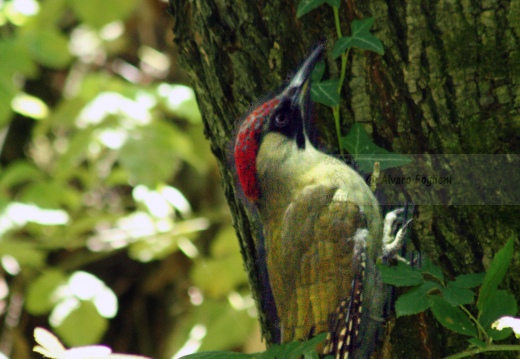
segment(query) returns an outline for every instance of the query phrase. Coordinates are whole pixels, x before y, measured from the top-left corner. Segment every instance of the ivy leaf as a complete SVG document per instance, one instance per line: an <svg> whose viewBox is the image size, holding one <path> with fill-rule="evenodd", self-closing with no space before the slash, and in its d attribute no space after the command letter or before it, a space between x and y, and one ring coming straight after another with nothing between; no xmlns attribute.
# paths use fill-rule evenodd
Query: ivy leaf
<svg viewBox="0 0 520 359"><path fill-rule="evenodd" d="M433 295L429 298L432 304L431 309L436 319L445 327L453 331L458 333L475 337L477 336L477 331L473 324L470 320L460 308L453 306L441 296L437 295Z"/></svg>
<svg viewBox="0 0 520 359"><path fill-rule="evenodd" d="M355 20L352 22L351 29L352 36L343 37L337 41L332 52L333 59L335 59L342 55L348 48L355 47L360 49L373 51L381 55L384 55L384 50L382 42L378 38L371 34L369 30L372 26L375 18L371 17L361 20Z"/></svg>
<svg viewBox="0 0 520 359"><path fill-rule="evenodd" d="M498 285L502 280L510 264L512 258L514 247L514 238L510 236L510 238L504 247L496 253L492 261L484 278L479 294L477 305L480 312L486 311L486 306L491 305L494 300L494 298Z"/></svg>
<svg viewBox="0 0 520 359"><path fill-rule="evenodd" d="M320 103L330 107L334 107L338 105L340 100L340 96L338 92L339 79L333 79L317 83L312 84L311 89L311 97L312 101Z"/></svg>
<svg viewBox="0 0 520 359"><path fill-rule="evenodd" d="M325 0L302 0L298 5L296 17L299 18L311 11L315 9L327 1Z"/></svg>
<svg viewBox="0 0 520 359"><path fill-rule="evenodd" d="M411 266L401 262L394 266L378 265L382 280L384 283L396 286L414 286L423 283L423 278L422 274L418 270L414 270Z"/></svg>
<svg viewBox="0 0 520 359"><path fill-rule="evenodd" d="M403 166L413 161L407 156L400 154L391 153L384 149L374 144L361 124L355 122L347 136L341 137L341 147L354 156L354 157L360 170L363 172L369 173L373 171L375 161L380 163L380 170L384 170L390 168Z"/></svg>
<svg viewBox="0 0 520 359"><path fill-rule="evenodd" d="M396 300L395 307L396 315L397 317L416 314L424 311L430 307L432 303L429 299L429 294L432 290L441 288L439 284L431 281L427 281L419 286L412 289L408 292L402 295Z"/></svg>
<svg viewBox="0 0 520 359"><path fill-rule="evenodd" d="M325 66L324 62L318 62L315 66L315 67L311 75L311 81L313 84L316 83L320 82L323 76L325 70Z"/></svg>

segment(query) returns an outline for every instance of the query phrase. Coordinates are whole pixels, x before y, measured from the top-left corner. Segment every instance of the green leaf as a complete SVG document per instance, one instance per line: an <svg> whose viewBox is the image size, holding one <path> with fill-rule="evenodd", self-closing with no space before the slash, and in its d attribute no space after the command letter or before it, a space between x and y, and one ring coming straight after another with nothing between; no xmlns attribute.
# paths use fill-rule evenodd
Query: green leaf
<svg viewBox="0 0 520 359"><path fill-rule="evenodd" d="M53 294L57 288L63 284L65 284L68 278L62 271L53 269L45 271L38 277L29 284L25 306L28 312L34 315L41 315L50 311L56 303L57 298L53 298Z"/></svg>
<svg viewBox="0 0 520 359"><path fill-rule="evenodd" d="M459 287L454 285L453 282L448 282L447 287L440 289L443 296L452 306L457 306L462 305L469 304L473 303L474 297L474 293L468 289Z"/></svg>
<svg viewBox="0 0 520 359"><path fill-rule="evenodd" d="M413 268L409 265L400 261L394 266L390 266L382 264L378 265L382 280L384 283L396 286L413 286L421 284L424 281L421 272Z"/></svg>
<svg viewBox="0 0 520 359"><path fill-rule="evenodd" d="M512 328L506 328L500 331L491 328L491 325L494 321L503 316L515 316L517 313L517 304L514 295L504 290L497 290L493 298L480 314L479 317L479 321L488 334L495 340L501 340L507 338L512 332Z"/></svg>
<svg viewBox="0 0 520 359"><path fill-rule="evenodd" d="M6 168L2 170L0 177L0 190L6 190L10 189L15 186L22 184L26 182L30 182L43 179L44 175L42 171L33 164L27 161L23 160L19 160L11 163Z"/></svg>
<svg viewBox="0 0 520 359"><path fill-rule="evenodd" d="M51 209L62 209L65 207L74 209L79 208L82 204L82 198L80 192L74 188L56 181L50 182L36 182L29 185L21 192L20 199L27 204L34 204L40 208Z"/></svg>
<svg viewBox="0 0 520 359"><path fill-rule="evenodd" d="M0 127L6 125L11 119L13 115L13 112L11 108L11 100L15 97L17 90L11 79L6 79L2 76L0 76L0 106L3 110L0 113Z"/></svg>
<svg viewBox="0 0 520 359"><path fill-rule="evenodd" d="M342 55L348 48L355 47L360 49L373 51L381 55L384 55L384 50L382 42L378 38L371 34L369 30L372 26L374 22L374 18L370 17L362 20L353 20L351 27L351 31L352 35L350 36L343 37L337 41L332 52L333 59L335 59Z"/></svg>
<svg viewBox="0 0 520 359"><path fill-rule="evenodd" d="M339 8L341 4L341 0L325 0L326 3L333 7Z"/></svg>
<svg viewBox="0 0 520 359"><path fill-rule="evenodd" d="M520 318L516 317L508 316L504 316L497 319L497 320L492 323L491 327L499 331L503 330L506 328L510 328L515 333L515 337L520 340Z"/></svg>
<svg viewBox="0 0 520 359"><path fill-rule="evenodd" d="M320 82L323 76L325 69L325 64L322 62L318 62L315 66L315 67L311 75L311 83L316 83Z"/></svg>
<svg viewBox="0 0 520 359"><path fill-rule="evenodd" d="M472 338L468 339L468 342L472 344L472 345L482 349L483 348L484 348L488 345L485 342L480 340L476 338Z"/></svg>
<svg viewBox="0 0 520 359"><path fill-rule="evenodd" d="M206 334L202 340L200 351L209 350L223 350L240 346L252 334L257 324L257 320L248 315L248 309L238 310L231 305L227 297L218 300L206 297L201 305L195 306L190 311L190 315L186 317L177 324L178 330L173 335L175 343L172 347L172 351L177 351L189 338L190 331L196 326L203 325L206 329Z"/></svg>
<svg viewBox="0 0 520 359"><path fill-rule="evenodd" d="M477 330L471 321L460 308L453 306L442 297L438 295L431 295L429 298L432 304L431 309L436 319L445 327L455 332L466 335L477 337Z"/></svg>
<svg viewBox="0 0 520 359"><path fill-rule="evenodd" d="M229 256L226 258L212 259L208 259L196 266L192 271L191 277L194 284L204 290L208 296L217 297L222 297L229 293L240 284L247 285L247 277L246 273L243 269L243 265L240 253L237 250L236 255Z"/></svg>
<svg viewBox="0 0 520 359"><path fill-rule="evenodd" d="M72 346L79 346L93 344L99 342L108 327L108 323L106 319L100 316L94 304L90 301L80 301L80 306L70 312L68 316L55 328L55 332L60 336L67 345Z"/></svg>
<svg viewBox="0 0 520 359"><path fill-rule="evenodd" d="M473 288L478 286L483 282L485 275L485 273L471 273L473 274L468 274L460 275L456 277L454 283L453 281L453 285L463 288Z"/></svg>
<svg viewBox="0 0 520 359"><path fill-rule="evenodd" d="M399 154L391 153L384 149L375 145L361 124L355 123L352 127L348 135L341 138L341 146L349 153L353 155L361 171L368 173L372 172L374 167L374 162L380 162L380 170L406 165L412 161L409 157Z"/></svg>
<svg viewBox="0 0 520 359"><path fill-rule="evenodd" d="M87 1L79 0L68 0L73 10L77 15L79 19L96 28L99 28L111 22L118 20L125 20L134 10L139 2L139 0L112 0L108 1L102 0L91 0Z"/></svg>
<svg viewBox="0 0 520 359"><path fill-rule="evenodd" d="M224 359L228 358L239 359L247 359L258 358L258 354L248 354L240 353L225 351L208 351L204 352L196 353L183 356L179 359Z"/></svg>
<svg viewBox="0 0 520 359"><path fill-rule="evenodd" d="M430 292L440 288L440 284L431 281L427 281L417 287L413 288L409 291L398 298L395 304L395 308L397 317L416 314L424 311L431 306L431 301L429 300Z"/></svg>
<svg viewBox="0 0 520 359"><path fill-rule="evenodd" d="M324 3L325 3L325 0L302 0L298 5L296 17L299 18L311 11L315 9Z"/></svg>
<svg viewBox="0 0 520 359"><path fill-rule="evenodd" d="M421 263L420 271L424 274L428 274L442 282L444 281L444 276L441 270L436 266L427 258L425 258Z"/></svg>
<svg viewBox="0 0 520 359"><path fill-rule="evenodd" d="M340 100L340 96L338 92L339 79L334 79L332 80L328 80L321 82L313 83L311 87L311 97L312 101L320 103L330 107L338 106Z"/></svg>
<svg viewBox="0 0 520 359"><path fill-rule="evenodd" d="M70 62L72 58L68 49L68 38L55 30L48 29L44 31L34 31L27 34L26 44L33 59L43 65L46 66L57 69L61 69L67 66Z"/></svg>
<svg viewBox="0 0 520 359"><path fill-rule="evenodd" d="M498 285L503 279L508 267L509 267L512 258L514 247L514 237L510 237L510 238L504 247L497 252L490 264L481 286L477 303L477 306L480 312L486 311L486 306L493 302L495 293L496 293Z"/></svg>
<svg viewBox="0 0 520 359"><path fill-rule="evenodd" d="M0 56L0 74L7 74L10 78L15 73L21 73L26 76L34 76L37 72L37 66L31 58L25 43L20 37L12 37L0 40L0 54L8 54L8 56Z"/></svg>
<svg viewBox="0 0 520 359"><path fill-rule="evenodd" d="M0 243L0 257L4 255L9 255L15 258L22 267L26 266L31 267L42 267L44 263L44 259L46 255L44 251L39 249L37 245L29 242L8 240L2 240Z"/></svg>
<svg viewBox="0 0 520 359"><path fill-rule="evenodd" d="M263 353L257 358L262 359L273 359L277 358L292 359L299 359L303 354L306 358L312 358L315 352L316 346L324 341L326 337L326 333L322 333L307 341L303 342L298 341L276 345L271 346L266 352Z"/></svg>
<svg viewBox="0 0 520 359"><path fill-rule="evenodd" d="M173 174L174 170L179 162L179 157L187 159L192 155L192 144L185 136L170 125L159 121L154 121L149 125L144 127L138 128L132 132L120 151L120 157L121 165L128 171L132 184L143 184L150 188L154 188L159 183L166 182Z"/></svg>

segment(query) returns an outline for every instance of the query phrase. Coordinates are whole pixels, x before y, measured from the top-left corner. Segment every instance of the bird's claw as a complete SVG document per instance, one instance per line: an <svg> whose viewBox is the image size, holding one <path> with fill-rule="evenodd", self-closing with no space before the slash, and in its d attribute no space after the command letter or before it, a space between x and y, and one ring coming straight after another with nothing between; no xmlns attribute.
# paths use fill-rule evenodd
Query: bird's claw
<svg viewBox="0 0 520 359"><path fill-rule="evenodd" d="M382 257L383 263L388 263L395 260L407 261L401 257L398 253L404 245L406 234L406 230L413 219L406 219L402 216L405 212L405 208L399 208L386 214L384 221L382 251Z"/></svg>

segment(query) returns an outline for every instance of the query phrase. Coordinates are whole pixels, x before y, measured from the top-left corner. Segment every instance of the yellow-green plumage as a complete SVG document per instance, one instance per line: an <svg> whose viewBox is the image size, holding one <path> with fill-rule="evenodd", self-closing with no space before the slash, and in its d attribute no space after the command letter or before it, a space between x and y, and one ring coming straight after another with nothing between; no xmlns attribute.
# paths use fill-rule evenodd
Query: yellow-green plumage
<svg viewBox="0 0 520 359"><path fill-rule="evenodd" d="M357 264L352 262L355 243L354 237L358 229L367 228L369 235L366 240L368 255L374 262L381 247L382 221L378 203L365 181L352 169L333 157L318 151L308 142L304 152L279 133L268 133L260 148L257 159L258 178L262 195L257 204L264 229L268 274L280 321L282 341L286 342L301 339L307 339L310 335L328 331L331 317L341 301L349 298L353 276L353 267Z"/></svg>

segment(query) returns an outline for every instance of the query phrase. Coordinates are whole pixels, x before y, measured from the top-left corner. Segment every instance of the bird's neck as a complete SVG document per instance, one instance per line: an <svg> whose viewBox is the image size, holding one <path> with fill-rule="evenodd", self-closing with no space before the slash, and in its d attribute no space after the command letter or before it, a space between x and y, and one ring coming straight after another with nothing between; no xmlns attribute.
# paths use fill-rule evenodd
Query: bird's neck
<svg viewBox="0 0 520 359"><path fill-rule="evenodd" d="M261 217L263 217L264 223L271 222L267 217L281 218L287 207L295 197L307 183L305 183L305 173L307 173L320 162L320 159L324 154L316 150L305 136L305 148L299 148L294 140L289 139L285 136L278 133L270 133L265 136L259 149L256 165L257 169L257 177L260 187L260 198L257 204Z"/></svg>

